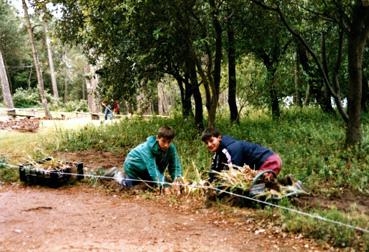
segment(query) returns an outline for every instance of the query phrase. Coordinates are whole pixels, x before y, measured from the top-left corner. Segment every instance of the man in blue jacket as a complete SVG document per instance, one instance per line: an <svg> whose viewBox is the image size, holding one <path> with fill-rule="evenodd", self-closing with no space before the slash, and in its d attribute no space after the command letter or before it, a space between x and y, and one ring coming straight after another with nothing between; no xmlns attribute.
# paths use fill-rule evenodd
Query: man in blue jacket
<svg viewBox="0 0 369 252"><path fill-rule="evenodd" d="M228 136L222 136L219 130L215 128L207 128L202 135L202 140L207 146L208 150L214 154L209 175L209 181L212 182L216 179L216 173L213 171L219 172L228 169L228 165L234 164L232 165L242 166L246 164L252 169L260 171L265 170L272 170L278 176L282 166L282 161L279 155L264 147L256 144L245 141L236 140ZM271 180L274 176L270 173L264 175L266 180Z"/></svg>
<svg viewBox="0 0 369 252"><path fill-rule="evenodd" d="M176 148L172 141L175 136L174 130L168 126L164 126L159 128L157 136L149 136L145 142L140 144L129 152L123 164L124 174L118 173L114 176L115 180L125 187L130 187L140 182L140 180L149 181L162 187L165 187L165 178L164 173L167 167L173 182L182 177L182 169Z"/></svg>

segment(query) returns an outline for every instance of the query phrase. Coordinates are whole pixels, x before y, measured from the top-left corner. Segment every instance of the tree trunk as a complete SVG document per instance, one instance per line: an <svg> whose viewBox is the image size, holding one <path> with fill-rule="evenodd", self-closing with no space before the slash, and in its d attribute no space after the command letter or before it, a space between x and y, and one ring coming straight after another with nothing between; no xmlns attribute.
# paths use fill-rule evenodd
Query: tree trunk
<svg viewBox="0 0 369 252"><path fill-rule="evenodd" d="M194 98L195 104L195 124L198 130L200 130L200 131L204 129L203 118L203 111L201 94L199 88L198 79L197 81L196 65L193 58L187 60L192 60L192 62L188 61L187 64L189 71L192 93Z"/></svg>
<svg viewBox="0 0 369 252"><path fill-rule="evenodd" d="M85 79L86 83L87 97L88 107L90 112L93 113L98 113L101 107L97 105L96 98L96 91L98 83L98 79L93 66L87 65L86 65L84 69L86 78Z"/></svg>
<svg viewBox="0 0 369 252"><path fill-rule="evenodd" d="M301 80L300 76L301 72L300 67L298 56L298 52L296 52L295 57L296 57L295 62L294 80L295 88L295 93L293 98L294 102L297 106L302 107L303 103L302 102L302 97L300 89L301 89Z"/></svg>
<svg viewBox="0 0 369 252"><path fill-rule="evenodd" d="M51 43L50 38L48 34L48 30L47 23L44 19L43 21L43 24L45 36L46 43L48 55L48 59L50 70L51 82L52 84L53 96L58 99L59 97L56 78L56 73L54 67L53 57Z"/></svg>
<svg viewBox="0 0 369 252"><path fill-rule="evenodd" d="M267 85L265 85L269 87L270 98L270 102L272 114L273 119L276 119L280 117L280 112L278 96L275 82L276 82L275 78L276 68L274 67L267 66Z"/></svg>
<svg viewBox="0 0 369 252"><path fill-rule="evenodd" d="M10 109L14 108L14 106L11 94L10 89L9 83L6 70L4 61L1 49L0 50L0 79L2 91L3 98L4 100L5 106Z"/></svg>
<svg viewBox="0 0 369 252"><path fill-rule="evenodd" d="M195 123L198 130L202 131L204 128L203 119L203 115L202 100L200 91L198 85L193 85L195 86L192 86L194 98L195 104Z"/></svg>
<svg viewBox="0 0 369 252"><path fill-rule="evenodd" d="M64 68L64 84L63 99L64 105L67 102L68 98L68 81L70 74L68 66L67 58L65 49L63 52L62 58L62 62L63 62L65 67ZM84 70L85 75L90 74L86 72L86 67ZM87 84L86 85L87 87Z"/></svg>
<svg viewBox="0 0 369 252"><path fill-rule="evenodd" d="M362 98L361 103L362 111L364 112L368 112L368 108L369 94L368 80L364 74L362 72Z"/></svg>
<svg viewBox="0 0 369 252"><path fill-rule="evenodd" d="M211 102L208 118L208 127L215 127L216 113L219 97L219 92L221 76L221 71L222 49L222 28L220 23L218 19L218 10L216 9L215 0L209 0L209 2L212 14L212 22L214 27L215 33L215 57L214 62L213 79L210 84L212 93Z"/></svg>
<svg viewBox="0 0 369 252"><path fill-rule="evenodd" d="M174 76L177 81L178 86L180 90L181 101L182 105L182 116L183 118L187 118L191 116L189 115L192 115L191 101L192 91L192 89L187 77L187 79L184 79L179 76Z"/></svg>
<svg viewBox="0 0 369 252"><path fill-rule="evenodd" d="M323 81L320 77L316 72L309 62L306 48L299 43L298 46L298 53L299 61L303 69L310 77L308 81L308 86L310 87L309 94L310 96L314 96L315 97L317 102L321 108L323 112L328 113L334 113L334 109L332 107L331 103L330 96L325 87L327 85L322 85ZM309 100L305 99L305 103L309 102L307 101Z"/></svg>
<svg viewBox="0 0 369 252"><path fill-rule="evenodd" d="M25 0L22 0L22 5L24 13L24 16L27 27L29 37L32 49L32 53L33 57L34 65L36 72L37 79L38 83L38 87L42 104L44 108L46 118L51 118L51 115L48 109L48 104L47 100L45 96L44 87L44 82L40 65L37 52L35 45L34 36L32 29L30 18L28 12L28 8Z"/></svg>
<svg viewBox="0 0 369 252"><path fill-rule="evenodd" d="M352 16L352 21L348 38L348 59L349 81L348 104L348 113L349 119L347 124L346 137L346 145L350 146L355 145L360 143L362 138L361 129L361 122L360 118L361 110L362 88L362 70L364 50L369 33L369 6L362 6L361 1L357 1L355 6L353 7Z"/></svg>
<svg viewBox="0 0 369 252"><path fill-rule="evenodd" d="M349 48L348 60L349 76L349 86L348 107L348 111L349 119L347 127L346 138L346 145L355 145L361 141L361 128L360 117L361 107L362 85L362 61L363 45L353 37L351 37L348 44Z"/></svg>
<svg viewBox="0 0 369 252"><path fill-rule="evenodd" d="M228 87L228 101L230 112L230 118L231 122L239 123L239 118L236 100L236 68L235 51L235 47L234 28L232 23L232 19L230 18L227 23L227 27L228 47L228 76L229 80Z"/></svg>

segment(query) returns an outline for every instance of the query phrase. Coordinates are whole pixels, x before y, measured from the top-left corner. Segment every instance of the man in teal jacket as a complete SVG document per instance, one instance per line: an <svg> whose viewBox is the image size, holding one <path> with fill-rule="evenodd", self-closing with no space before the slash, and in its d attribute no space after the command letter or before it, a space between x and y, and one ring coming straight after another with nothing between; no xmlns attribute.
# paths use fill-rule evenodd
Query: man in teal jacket
<svg viewBox="0 0 369 252"><path fill-rule="evenodd" d="M164 126L159 128L157 136L151 136L147 138L147 140L136 147L129 152L123 164L124 172L123 176L119 175L114 177L122 186L130 187L140 182L138 180L150 181L161 186L165 186L165 180L164 173L167 167L173 182L182 176L182 170L179 158L175 146L172 141L175 136L174 130L168 126Z"/></svg>

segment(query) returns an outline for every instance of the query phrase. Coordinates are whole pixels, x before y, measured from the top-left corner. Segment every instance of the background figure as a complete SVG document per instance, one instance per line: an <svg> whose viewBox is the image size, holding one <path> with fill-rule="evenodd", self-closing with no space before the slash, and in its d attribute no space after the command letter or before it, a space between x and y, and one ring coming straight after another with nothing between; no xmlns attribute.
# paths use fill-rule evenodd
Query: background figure
<svg viewBox="0 0 369 252"><path fill-rule="evenodd" d="M117 114L120 114L120 106L118 100L115 100L113 104L113 112Z"/></svg>
<svg viewBox="0 0 369 252"><path fill-rule="evenodd" d="M104 118L105 120L109 119L112 120L113 116L112 106L108 103L108 102L104 101L101 103L104 108Z"/></svg>

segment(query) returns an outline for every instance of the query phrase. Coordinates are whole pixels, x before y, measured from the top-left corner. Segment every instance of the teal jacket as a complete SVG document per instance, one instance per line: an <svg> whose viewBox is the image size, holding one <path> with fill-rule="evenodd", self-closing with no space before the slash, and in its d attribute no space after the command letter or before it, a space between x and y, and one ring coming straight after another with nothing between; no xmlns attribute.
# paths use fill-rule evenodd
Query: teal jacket
<svg viewBox="0 0 369 252"><path fill-rule="evenodd" d="M164 179L164 172L167 166L172 180L182 176L182 170L179 158L174 144L172 143L170 144L169 149L165 152L160 149L157 141L155 136L151 136L147 138L146 142L142 143L130 151L127 156L125 160L123 165L126 176L127 174L130 178L156 181L163 185Z"/></svg>

